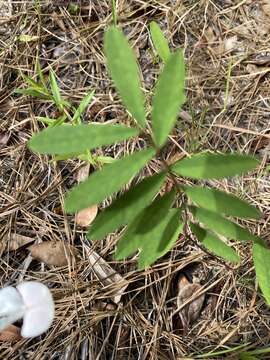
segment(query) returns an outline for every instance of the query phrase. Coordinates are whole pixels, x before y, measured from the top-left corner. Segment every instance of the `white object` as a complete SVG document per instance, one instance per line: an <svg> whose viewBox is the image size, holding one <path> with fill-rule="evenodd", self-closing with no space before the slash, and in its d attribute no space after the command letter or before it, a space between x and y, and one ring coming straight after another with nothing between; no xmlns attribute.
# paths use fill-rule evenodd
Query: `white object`
<svg viewBox="0 0 270 360"><path fill-rule="evenodd" d="M21 335L26 338L39 336L49 328L54 318L54 302L50 291L46 286L39 282L30 281L28 282L23 282L16 287L18 288L7 287L0 290L0 331L19 319L23 318L23 324L21 332Z"/></svg>

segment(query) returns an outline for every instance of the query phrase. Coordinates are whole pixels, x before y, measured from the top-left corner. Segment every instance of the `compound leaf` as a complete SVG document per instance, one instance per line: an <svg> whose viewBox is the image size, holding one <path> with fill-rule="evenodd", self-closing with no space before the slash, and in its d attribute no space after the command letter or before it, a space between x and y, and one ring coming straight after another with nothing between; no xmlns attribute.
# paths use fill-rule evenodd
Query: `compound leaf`
<svg viewBox="0 0 270 360"><path fill-rule="evenodd" d="M217 179L236 175L244 173L257 167L259 163L257 159L251 156L238 154L220 154L204 153L200 153L184 159L177 162L170 168L179 175L189 177L195 179L210 179L214 178Z"/></svg>
<svg viewBox="0 0 270 360"><path fill-rule="evenodd" d="M249 240L255 241L259 238L252 234L247 230L235 223L225 218L219 214L202 208L198 208L191 205L189 208L194 217L200 222L207 226L211 230L219 234L229 238L242 241Z"/></svg>
<svg viewBox="0 0 270 360"><path fill-rule="evenodd" d="M165 38L163 33L158 24L154 21L153 20L150 24L150 28L151 36L154 46L157 52L157 53L164 63L169 59L170 55L170 51L167 39Z"/></svg>
<svg viewBox="0 0 270 360"><path fill-rule="evenodd" d="M263 294L268 305L270 305L270 250L265 244L262 240L261 241L257 241L253 243L253 260L255 268L256 274L257 279L261 290Z"/></svg>
<svg viewBox="0 0 270 360"><path fill-rule="evenodd" d="M90 125L82 124L73 126L66 124L60 126L47 128L32 137L28 144L30 149L43 154L56 154L61 155L69 153L78 153L98 147L112 144L118 141L121 141L139 134L138 130L121 125L99 124L88 124Z"/></svg>
<svg viewBox="0 0 270 360"><path fill-rule="evenodd" d="M104 49L107 60L108 67L112 78L123 102L127 109L138 122L141 127L145 127L146 124L144 104L145 100L141 89L141 85L139 75L139 68L132 49L122 31L115 27L110 27L108 31L105 34L104 45Z"/></svg>
<svg viewBox="0 0 270 360"><path fill-rule="evenodd" d="M124 185L140 170L144 167L149 160L154 156L156 150L150 149L140 151L104 166L103 169L94 173L86 180L71 190L68 194L65 201L65 208L67 212L74 212L91 206L97 204L120 189Z"/></svg>
<svg viewBox="0 0 270 360"><path fill-rule="evenodd" d="M169 60L165 64L163 70L158 79L153 99L152 122L154 137L157 146L160 147L166 142L167 138L173 127L177 118L177 116L181 106L185 101L184 87L185 83L185 73L184 58L182 52L178 51L170 56Z"/></svg>
<svg viewBox="0 0 270 360"><path fill-rule="evenodd" d="M260 213L255 207L231 194L218 190L200 186L182 186L182 189L191 200L201 207L214 212L221 213L228 215L244 218L260 218Z"/></svg>
<svg viewBox="0 0 270 360"><path fill-rule="evenodd" d="M115 230L121 226L125 225L133 221L136 216L148 205L159 190L163 183L166 177L166 173L160 173L153 176L146 178L130 189L120 197L114 201L112 205L107 208L96 217L88 233L88 237L92 240L102 239L105 235Z"/></svg>
<svg viewBox="0 0 270 360"><path fill-rule="evenodd" d="M226 244L221 240L210 232L203 229L197 225L193 223L189 223L190 227L193 233L197 238L207 249L211 251L215 254L227 260L235 263L239 263L240 259L238 255L235 250Z"/></svg>

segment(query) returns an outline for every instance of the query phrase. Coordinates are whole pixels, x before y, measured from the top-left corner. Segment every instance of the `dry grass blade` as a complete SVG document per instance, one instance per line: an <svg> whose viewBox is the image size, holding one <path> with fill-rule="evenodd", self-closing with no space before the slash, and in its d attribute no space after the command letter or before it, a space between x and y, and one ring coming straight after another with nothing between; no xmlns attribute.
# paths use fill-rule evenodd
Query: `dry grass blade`
<svg viewBox="0 0 270 360"><path fill-rule="evenodd" d="M58 266L64 266L68 265L71 261L75 259L76 252L77 252L75 248L63 242L59 241L56 242L52 241L47 241L49 242L44 242L40 244L36 244L29 247L32 257L36 259L49 265Z"/></svg>
<svg viewBox="0 0 270 360"><path fill-rule="evenodd" d="M0 332L0 342L14 343L22 339L21 335L20 334L20 328L16 327L18 326L11 325L7 327L7 328Z"/></svg>
<svg viewBox="0 0 270 360"><path fill-rule="evenodd" d="M92 250L86 245L84 245L87 254L87 258L92 268L91 268L101 283L105 286L115 285L116 289L113 292L111 296L112 301L117 304L121 301L121 298L124 292L128 285L128 281L126 280L109 265L99 254Z"/></svg>

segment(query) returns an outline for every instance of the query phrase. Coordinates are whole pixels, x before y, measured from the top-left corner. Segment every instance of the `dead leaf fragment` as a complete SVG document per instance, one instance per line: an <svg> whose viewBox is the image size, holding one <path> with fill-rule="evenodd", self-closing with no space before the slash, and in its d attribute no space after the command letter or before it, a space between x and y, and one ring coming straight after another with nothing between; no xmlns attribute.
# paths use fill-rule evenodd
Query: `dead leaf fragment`
<svg viewBox="0 0 270 360"><path fill-rule="evenodd" d="M180 321L181 319L183 333L186 334L188 329L189 325L193 322L198 318L202 308L205 297L205 294L202 294L195 298L191 301L188 301L195 295L193 294L199 293L202 288L200 284L196 283L190 283L185 276L181 274L178 281L177 309L180 309L179 313ZM185 305L183 304L188 303Z"/></svg>
<svg viewBox="0 0 270 360"><path fill-rule="evenodd" d="M13 325L11 325L7 327L7 328L0 332L0 342L6 342L13 343L18 341L22 339L22 338L20 334L20 328L17 327Z"/></svg>
<svg viewBox="0 0 270 360"><path fill-rule="evenodd" d="M75 219L76 224L82 227L87 227L93 222L97 215L98 209L97 205L94 205L94 206L84 209L80 211L76 214Z"/></svg>
<svg viewBox="0 0 270 360"><path fill-rule="evenodd" d="M49 265L58 266L67 266L70 261L74 260L77 252L75 248L68 244L66 244L60 241L56 242L52 241L47 241L42 243L33 245L28 248L30 250L32 257L36 259Z"/></svg>
<svg viewBox="0 0 270 360"><path fill-rule="evenodd" d="M78 183L79 183L87 179L89 175L90 165L88 162L87 164L82 167L78 170L76 179Z"/></svg>
<svg viewBox="0 0 270 360"><path fill-rule="evenodd" d="M128 285L128 281L126 280L109 265L99 254L94 251L88 246L84 244L85 249L87 254L87 258L89 262L92 267L92 270L95 274L101 283L105 286L115 285L115 289L112 290L111 300L116 304L119 303L123 294L125 290Z"/></svg>
<svg viewBox="0 0 270 360"><path fill-rule="evenodd" d="M0 243L0 252L1 252L5 250L15 251L24 246L34 241L35 240L31 237L29 237L14 233L13 233L9 235L11 236L7 236L5 241L2 243Z"/></svg>
<svg viewBox="0 0 270 360"><path fill-rule="evenodd" d="M229 52L234 50L235 48L236 50L238 39L236 35L231 37L230 37L224 40L224 48L226 52Z"/></svg>
<svg viewBox="0 0 270 360"><path fill-rule="evenodd" d="M4 147L7 144L10 137L10 134L5 132L0 132L0 149Z"/></svg>
<svg viewBox="0 0 270 360"><path fill-rule="evenodd" d="M263 0L261 3L262 9L266 15L270 15L270 0Z"/></svg>

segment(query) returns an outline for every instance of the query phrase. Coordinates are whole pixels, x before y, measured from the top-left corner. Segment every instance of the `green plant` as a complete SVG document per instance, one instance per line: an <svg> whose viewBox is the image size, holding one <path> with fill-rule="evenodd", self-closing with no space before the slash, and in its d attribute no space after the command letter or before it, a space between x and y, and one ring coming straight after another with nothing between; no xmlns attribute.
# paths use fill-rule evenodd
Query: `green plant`
<svg viewBox="0 0 270 360"><path fill-rule="evenodd" d="M258 280L266 300L270 305L270 293L269 278L270 274L269 255L270 251L262 240L226 217L257 218L261 215L258 210L245 201L225 192L200 185L188 186L178 177L185 177L196 180L209 179L218 179L243 173L258 167L259 161L252 156L237 154L215 154L208 152L196 154L170 165L162 159L163 167L160 173L144 179L115 200L111 205L98 215L88 232L89 239L96 240L101 239L111 232L123 226L127 227L117 246L116 259L122 259L131 255L139 249L139 269L150 265L160 257L170 250L182 231L188 236L195 236L207 249L231 262L238 263L240 259L236 251L222 240L219 235L232 239L242 241L249 240L253 242L253 256ZM115 194L137 174L156 155L162 156L161 150L176 122L180 108L185 101L185 72L183 51L170 52L168 44L157 24L152 23L151 28L154 44L158 54L164 62L162 71L154 88L151 113L151 131L147 127L147 119L145 107L146 100L140 80L139 68L130 45L121 31L115 26L109 28L105 34L104 47L109 71L123 103L134 120L133 128L117 125L79 124L73 121L73 125L63 124L57 127L49 127L33 137L29 143L29 149L44 154L64 154L69 150L74 153L86 151L132 137L141 135L148 139L148 148L134 153L105 166L91 175L88 179L71 190L67 195L65 201L65 211L72 213L101 202L109 196ZM157 194L168 176L174 185L172 190L163 196ZM59 96L55 90L52 95L57 106L61 103ZM176 207L177 201L181 203L180 207Z"/></svg>
<svg viewBox="0 0 270 360"><path fill-rule="evenodd" d="M84 112L92 100L94 95L94 91L89 92L82 100L77 108L69 102L62 98L55 74L52 69L49 71L48 86L38 61L36 67L37 77L37 81L22 73L22 78L29 87L21 89L16 89L15 92L23 95L36 97L43 100L46 100L54 104L58 112L57 118L37 117L38 121L48 126L47 131L44 133L40 142L41 147L43 142L47 143L47 136L44 134L50 134L50 128L59 127L56 138L52 139L48 139L48 141L53 141L52 146L58 141L58 136L64 136L67 128L66 126L77 125L73 130L78 142L77 146L74 145L71 149L67 144L65 151L55 152L54 160L64 160L76 157L82 160L90 162L94 166L107 163L111 163L114 160L110 157L104 156L93 156L90 150L90 146L80 145L80 137L85 128L78 126L82 124L81 118ZM115 132L120 133L117 136L115 141L120 140L128 135L133 135L135 134L133 129L128 129L128 134L123 134L126 130L120 126L112 127L108 126L104 132L104 137L116 137ZM92 124L87 130L86 135L90 137L96 136L96 129L101 125L97 124ZM88 140L88 144L93 142ZM52 132L54 137L56 133Z"/></svg>

